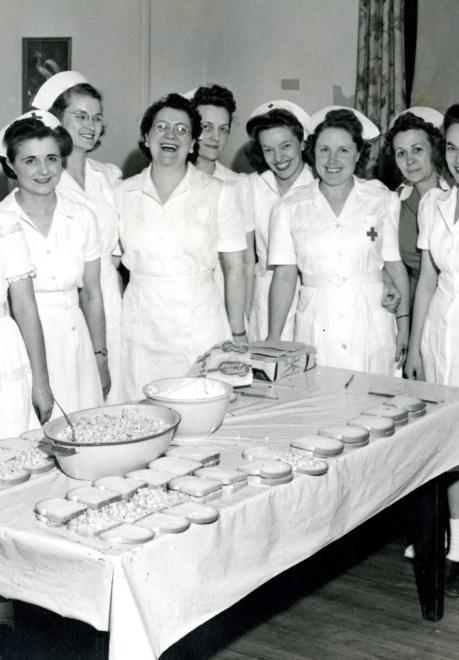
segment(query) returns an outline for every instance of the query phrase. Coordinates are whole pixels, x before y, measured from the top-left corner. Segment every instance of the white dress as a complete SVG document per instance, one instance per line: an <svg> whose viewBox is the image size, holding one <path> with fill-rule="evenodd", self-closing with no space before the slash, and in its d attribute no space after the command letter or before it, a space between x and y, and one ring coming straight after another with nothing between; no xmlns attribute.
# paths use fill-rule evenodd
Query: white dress
<svg viewBox="0 0 459 660"><path fill-rule="evenodd" d="M437 287L430 303L423 329L421 343L421 352L426 381L455 386L459 386L459 223L454 223L454 218L457 200L457 188L453 187L451 191L431 190L422 199L419 208L419 228L418 247L423 250L430 250L432 258L439 271Z"/></svg>
<svg viewBox="0 0 459 660"><path fill-rule="evenodd" d="M0 211L20 222L25 234L33 263L37 272L34 284L36 298L44 335L50 383L54 395L65 411L69 412L102 405L103 397L94 351L87 325L79 304L78 288L82 287L85 262L100 258L100 240L95 219L91 211L85 206L76 203L57 192L57 203L49 233L45 238L36 228L33 222L16 202L15 190L0 203ZM54 406L53 417L61 416L61 412Z"/></svg>
<svg viewBox="0 0 459 660"><path fill-rule="evenodd" d="M32 382L30 365L22 336L16 323L9 315L7 298L9 283L20 279L35 276L24 235L18 220L13 215L0 213L0 439L15 437L26 431L40 426L32 407L31 390Z"/></svg>
<svg viewBox="0 0 459 660"><path fill-rule="evenodd" d="M307 185L313 181L313 176L309 167L306 163L301 173L288 191L281 197L274 173L270 169L260 175L256 173L248 175L246 184L243 189L243 206L252 217L248 222L255 230L255 239L257 259L252 300L248 326L248 336L250 341L264 340L268 333L268 307L269 293L273 272L268 266L268 258L267 260L270 219L271 212L275 203L282 199L286 199L299 188ZM296 306L296 295L286 321L281 339L288 340L292 339Z"/></svg>
<svg viewBox="0 0 459 660"><path fill-rule="evenodd" d="M216 343L232 337L223 301L214 278L219 252L231 252L244 250L246 246L245 233L241 215L226 185L188 165L187 173L165 203L161 203L151 177L150 168L122 183L119 188L120 236L123 251L122 262L130 272L130 280L124 296L122 318L122 366L127 398L141 397L143 385L153 380L171 376L184 376L199 355Z"/></svg>
<svg viewBox="0 0 459 660"><path fill-rule="evenodd" d="M64 170L57 188L61 192L78 203L87 205L93 212L96 217L101 239L101 285L104 301L104 307L106 322L106 338L108 353L108 363L111 379L111 388L106 400L108 404L121 403L121 381L120 364L121 306L122 302L117 271L112 261L112 254L119 254L117 226L118 218L115 202L114 189L121 179L121 170L115 165L108 163L103 163L87 158L85 172L85 187L84 191L68 172Z"/></svg>
<svg viewBox="0 0 459 660"><path fill-rule="evenodd" d="M273 209L269 250L269 265L294 264L299 268L302 281L295 324L294 338L317 348L317 362L322 365L393 375L396 371L395 356L395 317L381 306L383 261L399 261L398 232L399 201L397 195L373 183L354 178L354 186L338 218L320 191L318 180L282 201Z"/></svg>

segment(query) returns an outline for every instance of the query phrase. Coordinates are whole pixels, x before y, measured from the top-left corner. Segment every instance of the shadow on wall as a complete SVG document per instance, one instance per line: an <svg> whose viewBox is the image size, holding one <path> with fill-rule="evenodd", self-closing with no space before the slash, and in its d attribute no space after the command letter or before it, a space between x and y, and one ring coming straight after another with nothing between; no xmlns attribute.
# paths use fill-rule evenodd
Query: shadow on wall
<svg viewBox="0 0 459 660"><path fill-rule="evenodd" d="M10 190L15 186L9 184L9 180L0 168L0 200L2 200L5 196L9 194Z"/></svg>
<svg viewBox="0 0 459 660"><path fill-rule="evenodd" d="M248 158L247 153L248 148L250 143L246 141L237 151L235 155L231 164L231 169L239 173L250 173L254 172L254 168L251 165Z"/></svg>
<svg viewBox="0 0 459 660"><path fill-rule="evenodd" d="M130 152L126 158L124 162L122 167L123 175L123 179L125 179L135 175L142 171L146 167L149 165L149 162L139 149L135 149Z"/></svg>

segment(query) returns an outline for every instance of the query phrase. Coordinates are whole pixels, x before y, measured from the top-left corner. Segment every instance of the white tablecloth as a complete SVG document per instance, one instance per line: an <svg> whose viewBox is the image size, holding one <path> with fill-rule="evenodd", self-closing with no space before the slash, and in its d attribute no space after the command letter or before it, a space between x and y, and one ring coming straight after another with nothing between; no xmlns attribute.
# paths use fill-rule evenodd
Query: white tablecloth
<svg viewBox="0 0 459 660"><path fill-rule="evenodd" d="M221 510L219 522L211 525L193 525L183 534L160 537L134 549L123 549L40 526L33 514L34 504L41 499L62 495L77 483L56 471L0 493L0 594L34 603L63 615L80 619L101 630L110 629L110 660L152 660L182 636L237 601L280 572L305 559L428 480L459 464L459 390L357 373L347 390L343 388L351 372L326 368L319 368L271 387L257 385L279 399L238 398L212 442L221 449L222 464L234 466L241 463L241 449L259 444L287 446L291 438L313 433L326 424L346 421L371 405L381 404L382 399L368 394L369 390L404 392L443 402L428 405L428 414L399 429L394 436L372 441L367 447L346 451L329 462L329 473L320 477L297 475L291 483L267 489L252 486L211 503Z"/></svg>

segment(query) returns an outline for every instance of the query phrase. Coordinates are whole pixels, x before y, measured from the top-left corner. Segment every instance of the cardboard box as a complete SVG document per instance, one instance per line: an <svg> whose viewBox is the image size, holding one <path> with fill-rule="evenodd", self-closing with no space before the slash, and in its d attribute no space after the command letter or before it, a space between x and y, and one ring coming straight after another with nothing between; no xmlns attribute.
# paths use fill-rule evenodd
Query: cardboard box
<svg viewBox="0 0 459 660"><path fill-rule="evenodd" d="M255 378L267 381L275 381L283 378L301 373L314 367L316 362L316 351L314 347L299 342L287 341L260 341L250 343L252 370Z"/></svg>

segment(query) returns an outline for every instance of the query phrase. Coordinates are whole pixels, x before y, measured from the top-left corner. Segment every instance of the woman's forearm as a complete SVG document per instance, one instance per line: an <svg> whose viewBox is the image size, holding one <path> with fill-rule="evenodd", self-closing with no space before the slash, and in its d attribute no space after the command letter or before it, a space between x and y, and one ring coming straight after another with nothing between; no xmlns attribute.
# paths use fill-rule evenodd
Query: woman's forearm
<svg viewBox="0 0 459 660"><path fill-rule="evenodd" d="M244 332L244 316L246 296L246 273L244 251L237 251L239 252L222 253L222 264L224 272L226 309L230 326L232 333L238 335Z"/></svg>
<svg viewBox="0 0 459 660"><path fill-rule="evenodd" d="M290 307L294 297L298 274L297 265L279 265L274 267L273 276L269 293L269 339L280 339Z"/></svg>

